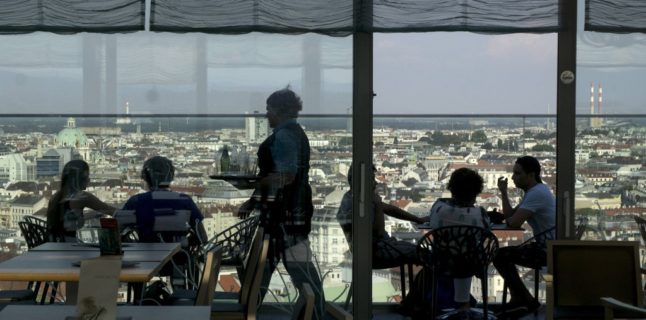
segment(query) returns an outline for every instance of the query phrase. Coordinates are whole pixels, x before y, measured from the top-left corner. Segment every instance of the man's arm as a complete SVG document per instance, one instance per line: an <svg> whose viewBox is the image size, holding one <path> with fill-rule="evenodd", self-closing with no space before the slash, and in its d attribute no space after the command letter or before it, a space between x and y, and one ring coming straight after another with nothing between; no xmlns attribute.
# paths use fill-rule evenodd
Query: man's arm
<svg viewBox="0 0 646 320"><path fill-rule="evenodd" d="M399 219L419 223L423 223L429 220L427 216L427 219L421 218L409 213L406 211L396 206L388 204L382 203L384 214Z"/></svg>
<svg viewBox="0 0 646 320"><path fill-rule="evenodd" d="M516 228L520 228L525 221L530 218L533 213L530 211L526 209L520 208L516 208L518 209L515 209L512 216L506 218L506 222L509 227Z"/></svg>

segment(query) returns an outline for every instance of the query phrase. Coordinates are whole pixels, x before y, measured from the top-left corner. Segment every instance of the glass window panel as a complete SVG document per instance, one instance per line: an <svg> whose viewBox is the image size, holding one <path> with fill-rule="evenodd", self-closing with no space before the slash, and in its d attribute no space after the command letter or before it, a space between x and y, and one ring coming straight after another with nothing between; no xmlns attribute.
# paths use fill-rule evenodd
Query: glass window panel
<svg viewBox="0 0 646 320"><path fill-rule="evenodd" d="M498 177L511 177L513 165L518 156L532 155L538 158L543 168L543 179L554 193L556 184L556 87L554 82L556 70L557 36L553 34L536 35L532 34L488 35L465 33L438 33L425 34L375 34L375 79L374 160L383 201L397 206L419 216L428 216L431 206L440 198L451 197L446 185L452 172L461 167L475 168L484 180L484 189L475 202L488 210L501 209L502 203L497 186ZM399 273L396 269L391 272L374 272L374 300L388 301L399 294ZM388 217L384 226L391 236L404 241L414 241L424 233L407 222ZM501 246L517 245L532 236L531 226L524 224L525 231L495 232ZM502 301L502 279L496 272L489 279L489 301ZM518 205L523 194L510 180L509 187L512 206ZM480 282L474 279L471 292L477 299L481 299ZM386 290L379 286L385 283L389 286ZM544 292L538 295L544 302Z"/></svg>
<svg viewBox="0 0 646 320"><path fill-rule="evenodd" d="M645 170L644 151L644 126L646 122L646 92L640 88L646 79L646 36L638 33L617 34L583 31L584 1L579 1L579 21L577 47L577 95L576 179L575 211L577 224L588 223L582 234L584 240L629 240L638 241L642 239L634 217L642 217L646 212L644 181Z"/></svg>
<svg viewBox="0 0 646 320"><path fill-rule="evenodd" d="M230 155L230 170L243 173L269 131L266 115L266 98L274 91L290 86L303 99L303 109L298 120L308 137L311 150L309 175L314 207L310 237L311 254L306 258L316 262L312 270L322 278L326 299L343 303L352 279L350 247L336 218L343 195L348 189L347 174L352 158L352 39L312 35L287 36L259 34L221 36L140 32L122 35L80 34L63 36L41 33L0 37L0 115L0 133L3 139L0 149L0 221L11 237L20 237L17 224L26 214L45 218L48 201L59 188L62 165L74 157L80 157L90 164L90 184L86 190L111 205L120 209L130 196L146 191L141 177L142 161L156 154L171 158L177 171L171 189L190 195L205 216L204 224L209 238L238 222L237 209L254 190L238 190L226 181L210 179L209 175L222 173L222 152L226 145ZM272 294L267 294L266 302L294 302L298 292L282 264L278 269L269 285ZM240 285L235 270L226 266L221 272L221 279ZM16 204L20 197L32 197L39 201L25 207Z"/></svg>

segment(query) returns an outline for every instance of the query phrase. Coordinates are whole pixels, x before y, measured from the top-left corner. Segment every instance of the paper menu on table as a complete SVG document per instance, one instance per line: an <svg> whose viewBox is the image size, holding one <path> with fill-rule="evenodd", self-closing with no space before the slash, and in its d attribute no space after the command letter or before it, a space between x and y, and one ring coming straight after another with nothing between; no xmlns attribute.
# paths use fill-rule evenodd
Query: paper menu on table
<svg viewBox="0 0 646 320"><path fill-rule="evenodd" d="M119 279L122 263L121 256L102 256L100 257L81 261L80 277L79 282L77 306L77 315L78 319L82 319L111 320L116 319L116 302L118 295Z"/></svg>

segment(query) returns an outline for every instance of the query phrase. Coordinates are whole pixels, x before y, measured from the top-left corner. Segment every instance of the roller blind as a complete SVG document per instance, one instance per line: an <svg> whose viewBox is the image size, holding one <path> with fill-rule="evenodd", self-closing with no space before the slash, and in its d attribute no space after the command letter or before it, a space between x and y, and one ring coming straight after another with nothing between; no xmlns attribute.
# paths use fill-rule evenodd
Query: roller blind
<svg viewBox="0 0 646 320"><path fill-rule="evenodd" d="M91 32L130 32L144 29L144 13L145 9L143 0L1 0L0 5L0 33L8 34L17 33L25 33L37 31L44 31L62 33Z"/></svg>
<svg viewBox="0 0 646 320"><path fill-rule="evenodd" d="M642 0L586 0L585 31L613 32L618 33L641 32L646 32L646 1Z"/></svg>

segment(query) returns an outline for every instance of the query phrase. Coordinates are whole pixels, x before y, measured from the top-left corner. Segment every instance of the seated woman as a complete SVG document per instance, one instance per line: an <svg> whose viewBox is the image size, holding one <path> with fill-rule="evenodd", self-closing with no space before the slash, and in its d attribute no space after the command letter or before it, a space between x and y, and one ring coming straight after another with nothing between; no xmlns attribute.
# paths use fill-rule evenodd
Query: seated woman
<svg viewBox="0 0 646 320"><path fill-rule="evenodd" d="M150 191L132 196L126 203L123 208L125 210L134 210L137 221L137 228L140 242L161 242L154 230L155 216L171 213L177 210L185 210L190 211L189 224L197 239L191 239L196 243L203 243L207 241L206 231L201 223L203 216L190 196L182 193L174 192L170 190L170 184L174 177L175 169L171 160L161 156L155 156L144 161L141 177L146 183L149 190ZM170 241L166 239L163 241Z"/></svg>
<svg viewBox="0 0 646 320"><path fill-rule="evenodd" d="M47 224L50 241L76 241L76 231L84 225L83 210L87 208L106 214L112 214L115 208L103 202L93 195L85 191L89 183L89 166L84 160L73 160L65 164L62 172L60 189L53 195L49 202L47 212Z"/></svg>
<svg viewBox="0 0 646 320"><path fill-rule="evenodd" d="M485 210L481 207L476 207L475 202L477 195L481 193L483 188L483 180L476 171L466 168L460 168L453 172L450 178L447 188L451 193L451 199L438 199L431 208L430 215L430 227L434 229L447 226L459 225L474 226L489 228L489 218ZM454 279L454 302L460 306L461 311L468 311L470 307L470 296L471 278L462 278L460 279Z"/></svg>

